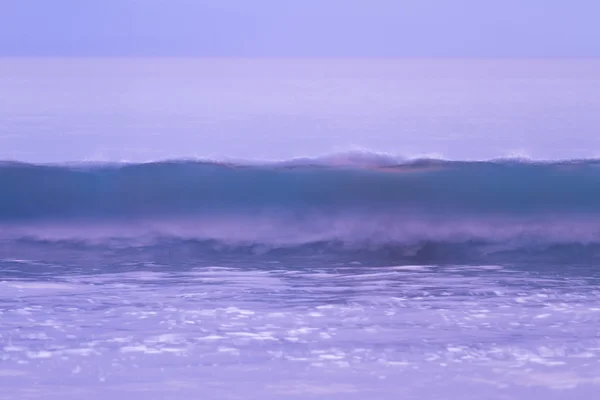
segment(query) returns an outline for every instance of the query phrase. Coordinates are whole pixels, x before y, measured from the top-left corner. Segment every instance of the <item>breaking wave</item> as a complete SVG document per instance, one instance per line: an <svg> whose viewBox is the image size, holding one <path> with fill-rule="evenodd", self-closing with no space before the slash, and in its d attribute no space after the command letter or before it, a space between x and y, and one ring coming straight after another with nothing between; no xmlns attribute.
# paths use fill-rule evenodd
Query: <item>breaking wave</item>
<svg viewBox="0 0 600 400"><path fill-rule="evenodd" d="M425 159L406 161L392 157L362 153L273 163L243 163L168 161L136 164L40 165L7 162L0 165L0 235L3 240L98 241L119 238L139 242L168 238L231 246L264 246L274 249L304 247L370 249L394 246L405 249L444 244L467 246L506 246L531 249L537 246L594 246L600 242L600 160L536 162L526 160L452 161Z"/></svg>

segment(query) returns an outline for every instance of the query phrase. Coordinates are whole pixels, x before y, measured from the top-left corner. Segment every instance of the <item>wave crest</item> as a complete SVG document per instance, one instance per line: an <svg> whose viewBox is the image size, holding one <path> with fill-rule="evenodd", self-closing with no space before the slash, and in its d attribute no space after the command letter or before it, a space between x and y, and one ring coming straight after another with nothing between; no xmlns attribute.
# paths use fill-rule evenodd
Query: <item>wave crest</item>
<svg viewBox="0 0 600 400"><path fill-rule="evenodd" d="M390 156L359 152L314 159L300 159L268 164L180 161L170 161L139 164L85 165L41 165L6 163L0 165L0 236L8 240L29 237L54 240L161 237L213 241L230 245L265 245L273 247L292 247L323 243L337 243L347 247L362 248L393 245L411 246L426 243L466 243L470 242L526 244L547 243L600 243L600 160L537 162L522 160L499 160L472 162L429 159L403 160Z"/></svg>

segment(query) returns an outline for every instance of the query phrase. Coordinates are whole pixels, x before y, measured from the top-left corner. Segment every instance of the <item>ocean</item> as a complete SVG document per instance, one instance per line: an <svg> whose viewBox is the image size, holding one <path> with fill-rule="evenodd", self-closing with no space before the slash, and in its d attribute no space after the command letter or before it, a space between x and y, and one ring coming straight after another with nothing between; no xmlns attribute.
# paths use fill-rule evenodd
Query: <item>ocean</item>
<svg viewBox="0 0 600 400"><path fill-rule="evenodd" d="M0 399L231 399L595 399L600 391L600 139L600 60L207 59L30 59L0 59Z"/></svg>

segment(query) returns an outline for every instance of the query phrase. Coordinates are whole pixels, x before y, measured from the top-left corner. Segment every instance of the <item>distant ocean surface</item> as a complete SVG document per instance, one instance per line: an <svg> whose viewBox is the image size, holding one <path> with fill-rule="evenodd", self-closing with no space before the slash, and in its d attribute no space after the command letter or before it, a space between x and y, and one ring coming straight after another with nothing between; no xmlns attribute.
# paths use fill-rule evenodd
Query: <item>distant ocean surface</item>
<svg viewBox="0 0 600 400"><path fill-rule="evenodd" d="M0 399L225 399L595 399L600 390L600 98L600 60L512 60L0 59L0 388Z"/></svg>
<svg viewBox="0 0 600 400"><path fill-rule="evenodd" d="M248 160L282 160L362 149L407 157L432 156L458 160L478 160L518 155L539 159L591 158L600 156L600 113L600 59L471 60L351 59L103 59L83 58L63 59L0 59L0 158L30 162L99 161L152 161L177 158L234 158Z"/></svg>

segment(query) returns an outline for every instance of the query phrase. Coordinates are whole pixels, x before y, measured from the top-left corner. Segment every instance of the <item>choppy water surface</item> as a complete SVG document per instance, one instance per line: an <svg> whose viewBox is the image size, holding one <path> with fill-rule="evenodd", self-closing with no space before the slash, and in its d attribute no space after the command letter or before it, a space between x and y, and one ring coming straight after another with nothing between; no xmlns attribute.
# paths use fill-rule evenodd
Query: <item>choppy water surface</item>
<svg viewBox="0 0 600 400"><path fill-rule="evenodd" d="M90 252L58 261L51 253L46 260L2 259L0 263L0 398L79 399L129 398L135 395L150 399L207 398L214 399L348 398L365 399L427 398L518 399L543 397L547 399L593 399L600 390L600 275L590 266L506 265L387 265L372 259L356 260L323 256L275 258L261 255L212 259L192 258L175 265L150 261L131 249L131 256L120 260L99 253L84 263Z"/></svg>
<svg viewBox="0 0 600 400"><path fill-rule="evenodd" d="M201 399L402 399L595 400L600 392L600 139L600 60L499 60L87 59L6 59L0 61L0 149L0 400Z"/></svg>

